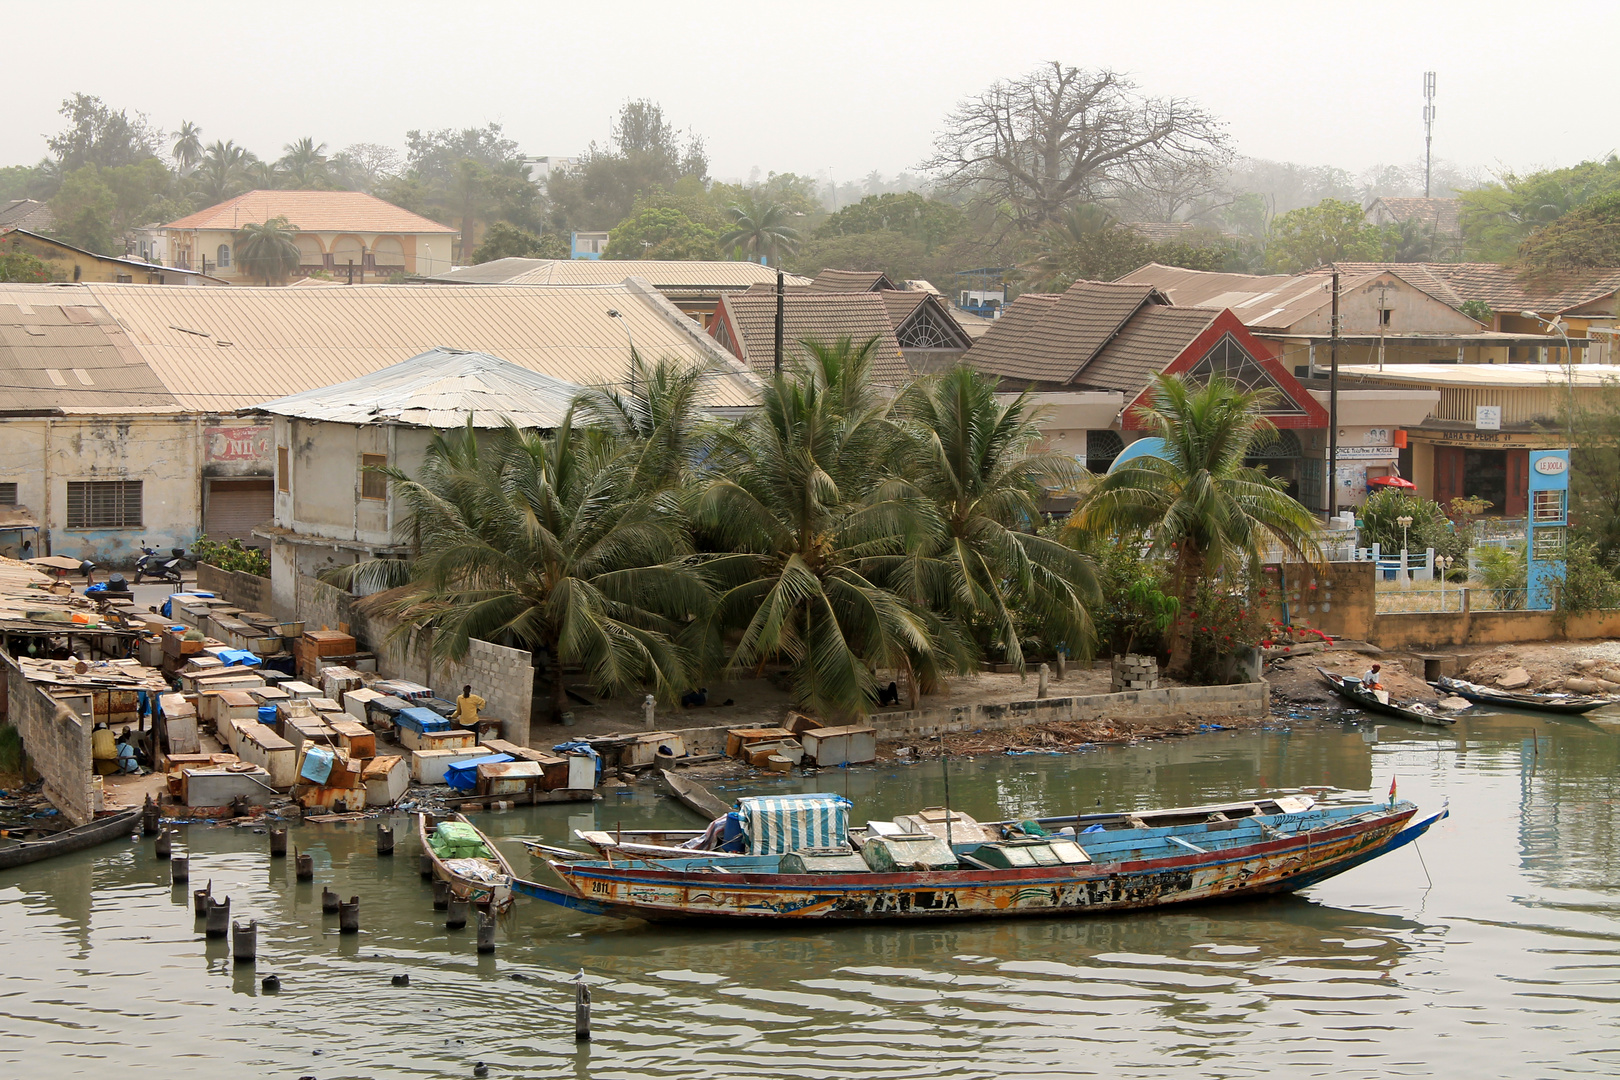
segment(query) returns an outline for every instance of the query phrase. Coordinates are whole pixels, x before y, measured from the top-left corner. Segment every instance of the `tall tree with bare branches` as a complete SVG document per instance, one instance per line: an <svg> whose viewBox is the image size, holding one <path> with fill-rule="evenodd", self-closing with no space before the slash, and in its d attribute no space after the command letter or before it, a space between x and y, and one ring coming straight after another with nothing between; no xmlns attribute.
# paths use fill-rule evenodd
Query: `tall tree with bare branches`
<svg viewBox="0 0 1620 1080"><path fill-rule="evenodd" d="M1041 228L1075 203L1104 201L1143 181L1168 162L1223 161L1231 154L1224 125L1189 99L1145 96L1131 78L1114 71L1073 68L1054 61L1016 80L1000 81L958 105L936 138L934 155L923 163L947 190L974 190L982 198L1002 206L1018 228Z"/></svg>

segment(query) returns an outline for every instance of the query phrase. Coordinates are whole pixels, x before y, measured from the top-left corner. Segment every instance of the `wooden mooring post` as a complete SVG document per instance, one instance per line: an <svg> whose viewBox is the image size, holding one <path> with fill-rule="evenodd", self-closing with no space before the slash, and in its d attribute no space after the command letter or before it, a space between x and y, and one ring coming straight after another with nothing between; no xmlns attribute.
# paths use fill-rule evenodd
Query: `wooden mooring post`
<svg viewBox="0 0 1620 1080"><path fill-rule="evenodd" d="M215 901L210 896L207 900L207 908L205 918L205 935L209 938L222 938L227 935L230 925L230 899L227 895L223 901Z"/></svg>
<svg viewBox="0 0 1620 1080"><path fill-rule="evenodd" d="M335 914L339 913L340 897L336 892L329 888L322 887L322 908L323 914Z"/></svg>
<svg viewBox="0 0 1620 1080"><path fill-rule="evenodd" d="M288 833L286 828L277 829L272 827L269 831L269 849L271 858L283 858L287 855Z"/></svg>
<svg viewBox="0 0 1620 1080"><path fill-rule="evenodd" d="M198 919L206 916L208 908L208 903L211 896L211 879L205 888L193 891L194 914Z"/></svg>
<svg viewBox="0 0 1620 1080"><path fill-rule="evenodd" d="M394 831L392 826L380 824L377 827L377 856L382 857L391 857L394 853Z"/></svg>
<svg viewBox="0 0 1620 1080"><path fill-rule="evenodd" d="M236 964L253 963L256 958L256 920L251 920L245 925L239 922L232 922L232 949L233 959Z"/></svg>
<svg viewBox="0 0 1620 1080"><path fill-rule="evenodd" d="M306 853L299 853L295 860L295 876L297 881L304 882L312 882L314 877L313 855Z"/></svg>
<svg viewBox="0 0 1620 1080"><path fill-rule="evenodd" d="M170 860L171 870L171 884L182 884L187 882L189 877L189 858L183 857L174 857Z"/></svg>
<svg viewBox="0 0 1620 1080"><path fill-rule="evenodd" d="M356 895L348 902L339 902L340 934L354 934L359 932L359 908L360 898Z"/></svg>
<svg viewBox="0 0 1620 1080"><path fill-rule="evenodd" d="M481 954L491 954L495 952L495 937L496 921L493 915L480 910L477 914L477 936L476 951Z"/></svg>
<svg viewBox="0 0 1620 1080"><path fill-rule="evenodd" d="M159 832L154 842L154 849L155 857L160 860L169 860L172 855L172 833L164 827Z"/></svg>
<svg viewBox="0 0 1620 1080"><path fill-rule="evenodd" d="M469 906L468 900L459 898L449 899L446 921L446 928L452 930L461 929L466 926Z"/></svg>
<svg viewBox="0 0 1620 1080"><path fill-rule="evenodd" d="M590 1016L591 992L582 967L575 979L575 1041L591 1041Z"/></svg>

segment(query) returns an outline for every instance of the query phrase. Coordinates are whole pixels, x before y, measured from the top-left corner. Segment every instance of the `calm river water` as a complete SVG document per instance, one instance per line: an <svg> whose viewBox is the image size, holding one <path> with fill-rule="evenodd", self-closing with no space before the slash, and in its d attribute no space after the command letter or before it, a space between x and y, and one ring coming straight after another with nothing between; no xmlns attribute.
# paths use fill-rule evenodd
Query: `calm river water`
<svg viewBox="0 0 1620 1080"><path fill-rule="evenodd" d="M1480 716L1447 731L1323 722L1062 756L1005 757L952 763L952 803L983 819L1083 807L1166 807L1318 785L1381 798L1397 776L1401 795L1430 807L1449 797L1453 814L1420 843L1296 896L1264 902L1092 919L910 926L672 929L600 920L523 900L501 928L496 957L477 958L472 931L446 932L417 871L417 845L402 815L398 857L376 859L372 822L294 827L292 842L316 855L317 885L295 885L291 860L270 861L264 834L228 827L189 826L175 849L191 854L193 885L231 896L234 914L261 920L258 966L234 969L222 945L209 944L149 842L123 843L0 875L0 1077L300 1078L470 1077L478 1060L496 1077L843 1078L1058 1076L1538 1077L1620 1074L1620 896L1616 874L1620 728L1526 716ZM588 807L546 807L479 816L490 834L568 841L571 828L691 823L649 783ZM936 762L726 788L725 795L767 790L847 790L861 821L943 801ZM575 1048L570 977L583 966L595 982L595 1042ZM318 903L321 883L361 897L362 935L343 939ZM275 972L282 991L265 995L258 979ZM520 872L529 864L518 843L505 844Z"/></svg>

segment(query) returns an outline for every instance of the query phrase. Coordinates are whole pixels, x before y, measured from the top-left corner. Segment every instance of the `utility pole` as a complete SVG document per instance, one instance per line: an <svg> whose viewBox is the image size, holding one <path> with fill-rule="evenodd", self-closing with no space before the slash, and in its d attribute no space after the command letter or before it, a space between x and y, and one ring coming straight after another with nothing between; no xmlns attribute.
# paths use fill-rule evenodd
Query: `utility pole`
<svg viewBox="0 0 1620 1080"><path fill-rule="evenodd" d="M1337 516L1337 451L1339 348L1340 326L1340 274L1336 269L1331 276L1332 299L1331 304L1330 386L1330 416L1328 480L1329 491L1328 508L1330 518Z"/></svg>
<svg viewBox="0 0 1620 1080"><path fill-rule="evenodd" d="M784 272L779 268L777 273L776 294L774 359L773 371L775 377L780 377L782 368L784 328Z"/></svg>
<svg viewBox="0 0 1620 1080"><path fill-rule="evenodd" d="M1423 118L1425 130L1425 198L1429 198L1431 194L1432 162L1432 129L1435 116L1436 72L1430 71L1424 73L1424 91L1425 105L1423 109Z"/></svg>
<svg viewBox="0 0 1620 1080"><path fill-rule="evenodd" d="M1386 283L1381 283L1378 287L1379 293L1379 334L1378 357L1378 369L1381 373L1384 369L1385 353L1385 332L1387 312L1387 292L1390 286Z"/></svg>

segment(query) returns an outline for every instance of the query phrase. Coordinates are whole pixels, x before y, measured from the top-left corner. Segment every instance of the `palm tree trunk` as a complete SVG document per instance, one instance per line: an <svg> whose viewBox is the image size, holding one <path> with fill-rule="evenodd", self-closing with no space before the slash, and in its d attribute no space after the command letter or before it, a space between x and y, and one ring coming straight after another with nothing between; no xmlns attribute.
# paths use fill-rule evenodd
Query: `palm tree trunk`
<svg viewBox="0 0 1620 1080"><path fill-rule="evenodd" d="M550 653L552 678L551 683L551 718L553 723L562 724L562 715L566 707L566 687L564 678L563 665L553 649Z"/></svg>
<svg viewBox="0 0 1620 1080"><path fill-rule="evenodd" d="M1179 557L1174 579L1175 594L1180 602L1180 610L1170 627L1170 655L1167 675L1184 680L1190 675L1192 666L1191 651L1193 623L1197 616L1194 607L1197 590L1203 569L1203 559L1200 553L1187 552Z"/></svg>

